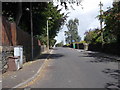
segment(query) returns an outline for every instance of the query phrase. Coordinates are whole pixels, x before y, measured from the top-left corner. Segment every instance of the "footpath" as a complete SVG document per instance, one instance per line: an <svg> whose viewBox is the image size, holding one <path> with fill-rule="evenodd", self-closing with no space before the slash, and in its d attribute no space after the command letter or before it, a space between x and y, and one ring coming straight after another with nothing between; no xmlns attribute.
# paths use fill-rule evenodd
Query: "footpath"
<svg viewBox="0 0 120 90"><path fill-rule="evenodd" d="M45 52L46 53L44 53L38 57L38 58L33 61L30 61L23 64L23 68L17 71L9 71L3 74L2 75L2 86L3 90L5 89L3 88L18 88L22 85L26 84L28 82L32 81L37 75L40 71L40 70L45 62L46 59L47 61L47 57L51 54L49 54Z"/></svg>

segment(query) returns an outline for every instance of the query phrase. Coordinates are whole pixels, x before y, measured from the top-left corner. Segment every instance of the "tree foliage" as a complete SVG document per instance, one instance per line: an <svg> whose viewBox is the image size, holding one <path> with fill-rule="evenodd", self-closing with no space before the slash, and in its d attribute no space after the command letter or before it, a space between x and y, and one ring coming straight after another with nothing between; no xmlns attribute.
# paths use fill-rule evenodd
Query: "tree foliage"
<svg viewBox="0 0 120 90"><path fill-rule="evenodd" d="M109 38L107 39L114 39L110 41L115 41L115 39L117 43L120 43L120 28L119 30L120 22L120 2L115 2L117 3L113 3L113 8L111 8L105 12L104 12L103 16L106 18L104 18L105 26L105 31L103 32L105 32L107 37Z"/></svg>
<svg viewBox="0 0 120 90"><path fill-rule="evenodd" d="M81 5L82 7L81 2L84 0L54 0L52 1L56 1L60 2L58 1L62 2L59 4L64 7L65 7L66 10L68 10L68 5L70 5L72 9L74 9L73 6L75 3L77 6Z"/></svg>
<svg viewBox="0 0 120 90"><path fill-rule="evenodd" d="M89 43L102 43L101 38L101 34L102 32L103 34L103 37L104 43L120 43L120 28L119 30L120 22L120 2L115 2L117 3L113 3L113 7L108 9L107 11L103 11L103 14L102 15L98 15L98 19L103 21L105 25L104 29L103 27L103 33L101 29L100 31L99 29L89 30L89 31L85 33L85 41L87 41Z"/></svg>
<svg viewBox="0 0 120 90"><path fill-rule="evenodd" d="M46 42L46 34L47 36L46 32L47 26L46 24L49 17L52 17L52 19L48 21L49 36L50 42L51 44L54 40L54 38L60 30L62 25L63 25L67 17L68 16L63 14L65 13L60 14L61 9L59 9L59 11L57 6L55 7L51 1L50 3L44 2L32 2L32 12L33 18L32 16L33 20L33 35L39 39L45 44ZM23 30L29 33L29 34L31 33L30 22L31 22L30 19L30 2L3 2L2 5L2 12L3 16L4 16L10 21L16 21L17 26L18 26ZM18 25L17 23L18 21Z"/></svg>
<svg viewBox="0 0 120 90"><path fill-rule="evenodd" d="M66 41L66 43L79 42L81 38L80 37L78 34L78 29L79 21L76 17L73 21L72 19L68 21L68 25L67 23L66 25L68 29L68 31L65 31Z"/></svg>
<svg viewBox="0 0 120 90"><path fill-rule="evenodd" d="M89 31L85 32L84 42L85 41L88 43L93 43L93 44L97 43L101 43L102 42L101 39L101 30L100 30L97 28L92 30L90 29Z"/></svg>

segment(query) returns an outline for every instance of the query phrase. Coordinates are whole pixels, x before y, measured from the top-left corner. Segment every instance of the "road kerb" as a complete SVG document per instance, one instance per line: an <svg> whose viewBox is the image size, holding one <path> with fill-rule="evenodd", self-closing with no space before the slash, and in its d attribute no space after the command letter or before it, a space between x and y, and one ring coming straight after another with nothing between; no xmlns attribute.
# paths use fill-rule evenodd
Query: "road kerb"
<svg viewBox="0 0 120 90"><path fill-rule="evenodd" d="M44 61L42 65L39 69L36 74L35 74L30 78L26 80L26 81L19 84L13 87L14 88L18 88L25 85L26 84L30 82L35 79L35 76L36 78L41 71L45 65L45 63L50 55L48 55L46 59ZM52 49L50 53L54 52L53 51Z"/></svg>

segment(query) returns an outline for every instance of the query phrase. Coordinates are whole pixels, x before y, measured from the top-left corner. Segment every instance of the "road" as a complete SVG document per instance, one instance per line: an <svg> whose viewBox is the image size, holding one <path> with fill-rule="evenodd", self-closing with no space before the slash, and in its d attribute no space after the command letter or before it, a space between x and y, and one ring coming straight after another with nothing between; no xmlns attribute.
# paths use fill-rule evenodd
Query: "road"
<svg viewBox="0 0 120 90"><path fill-rule="evenodd" d="M42 73L42 77L37 80L32 84L28 87L35 88L112 88L117 87L118 83L118 62L115 62L115 60L111 60L111 59L100 56L100 53L92 52L88 51L78 50L67 48L54 48L54 50L52 54L50 55L48 64L44 69Z"/></svg>

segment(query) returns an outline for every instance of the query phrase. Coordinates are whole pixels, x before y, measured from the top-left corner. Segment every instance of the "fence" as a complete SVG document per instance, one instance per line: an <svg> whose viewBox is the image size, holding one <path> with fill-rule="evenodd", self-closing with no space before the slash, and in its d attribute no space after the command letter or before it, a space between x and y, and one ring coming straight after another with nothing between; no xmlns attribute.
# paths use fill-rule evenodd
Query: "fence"
<svg viewBox="0 0 120 90"><path fill-rule="evenodd" d="M3 48L5 46L13 46L22 45L24 50L24 54L26 57L26 58L28 62L31 58L31 36L26 32L22 30L18 27L17 28L15 22L11 22L7 21L5 17L2 17L2 44ZM39 53L40 55L41 47L40 41L35 38L33 38L33 42L34 40L33 45L33 49L34 57L36 57Z"/></svg>

